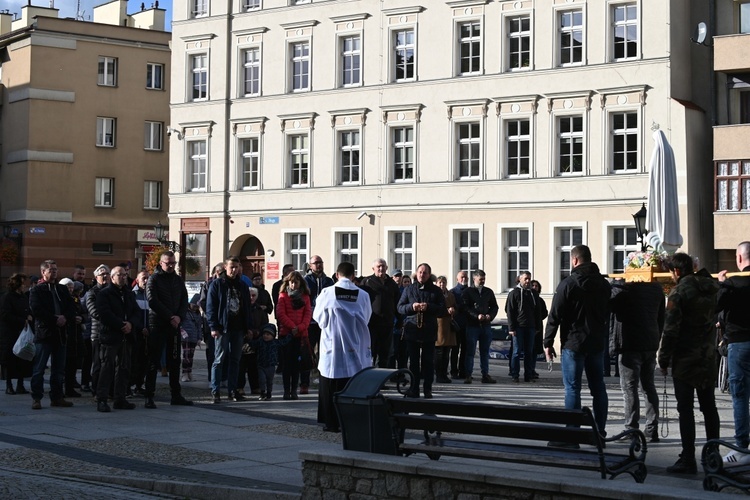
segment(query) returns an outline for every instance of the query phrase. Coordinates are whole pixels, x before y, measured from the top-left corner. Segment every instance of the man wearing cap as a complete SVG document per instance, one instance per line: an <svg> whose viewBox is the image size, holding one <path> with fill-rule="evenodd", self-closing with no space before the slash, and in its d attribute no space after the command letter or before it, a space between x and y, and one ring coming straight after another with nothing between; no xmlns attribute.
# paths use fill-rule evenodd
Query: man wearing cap
<svg viewBox="0 0 750 500"><path fill-rule="evenodd" d="M109 284L110 280L110 268L102 263L94 271L95 284L86 294L84 298L84 303L89 313L89 317L91 322L90 330L91 336L91 382L90 387L93 395L97 395L97 389L101 367L100 352L100 337L101 324L96 302L96 297L101 290Z"/></svg>
<svg viewBox="0 0 750 500"><path fill-rule="evenodd" d="M396 309L400 295L397 284L386 273L388 267L385 259L380 258L373 260L372 267L374 273L363 280L362 287L368 291L371 300L372 312L368 326L371 340L371 349L373 357L373 364L381 368L387 368L392 345L394 319L396 315Z"/></svg>

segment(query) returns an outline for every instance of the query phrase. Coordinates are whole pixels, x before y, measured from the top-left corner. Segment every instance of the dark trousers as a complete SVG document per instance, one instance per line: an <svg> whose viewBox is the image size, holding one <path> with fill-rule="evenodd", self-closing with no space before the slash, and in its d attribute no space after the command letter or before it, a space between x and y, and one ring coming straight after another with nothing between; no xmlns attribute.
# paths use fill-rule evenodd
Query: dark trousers
<svg viewBox="0 0 750 500"><path fill-rule="evenodd" d="M251 393L257 393L259 386L259 371L257 359L258 359L257 353L250 354L243 354L240 361L240 368L238 377L237 390L244 390L246 383L249 384Z"/></svg>
<svg viewBox="0 0 750 500"><path fill-rule="evenodd" d="M211 382L212 372L212 368L213 362L215 358L215 339L209 334L206 340L205 338L206 350L206 356L208 376L208 381ZM224 368L222 366L222 371Z"/></svg>
<svg viewBox="0 0 750 500"><path fill-rule="evenodd" d="M423 381L424 387L424 391L431 391L434 379L434 365L435 347L434 342L426 342L407 340L407 346L409 357L409 368L415 377L415 386L418 393L420 382Z"/></svg>
<svg viewBox="0 0 750 500"><path fill-rule="evenodd" d="M91 387L92 393L96 394L100 373L101 368L100 351L100 343L98 339L92 341L92 354L91 377Z"/></svg>
<svg viewBox="0 0 750 500"><path fill-rule="evenodd" d="M115 345L100 345L100 350L101 370L96 395L98 401L106 401L108 396L110 386L114 381L114 401L124 401L125 399L130 377L130 371L132 348L132 344L124 339L123 341Z"/></svg>
<svg viewBox="0 0 750 500"><path fill-rule="evenodd" d="M172 399L181 395L180 375L181 369L181 340L179 336L178 330L169 327L165 328L152 328L148 340L148 351L149 363L146 375L145 388L146 397L153 397L155 392L156 379L158 370L161 364L161 357L163 349L166 347L166 365L169 375L169 382Z"/></svg>
<svg viewBox="0 0 750 500"><path fill-rule="evenodd" d="M147 347L147 339L143 337L142 333L140 332L134 334L135 341L132 347L130 380L129 384L139 388L143 387L148 366Z"/></svg>
<svg viewBox="0 0 750 500"><path fill-rule="evenodd" d="M81 364L81 385L84 386L91 385L91 381L92 377L91 375L92 365L92 341L89 339L83 339L83 354Z"/></svg>
<svg viewBox="0 0 750 500"><path fill-rule="evenodd" d="M434 363L436 375L442 378L448 378L448 368L450 360L450 355L452 346L436 346L435 349L435 359Z"/></svg>
<svg viewBox="0 0 750 500"><path fill-rule="evenodd" d="M300 339L295 338L282 347L280 353L283 360L282 380L285 394L289 394L297 391L300 374L299 366L300 346Z"/></svg>
<svg viewBox="0 0 750 500"><path fill-rule="evenodd" d="M267 396L271 396L272 393L274 376L275 376L276 366L273 365L265 367L258 367L258 373L260 389L261 391L266 393Z"/></svg>
<svg viewBox="0 0 750 500"><path fill-rule="evenodd" d="M321 331L319 327L316 323L311 323L308 328L308 339L311 351L315 354L316 347L319 343L321 335ZM299 372L300 376L300 385L305 386L310 386L310 376L311 370L307 370L305 371Z"/></svg>
<svg viewBox="0 0 750 500"><path fill-rule="evenodd" d="M387 368L393 342L393 328L389 325L384 326L378 325L370 325L369 329L371 338L371 350L373 358L373 365L374 365L380 368Z"/></svg>
<svg viewBox="0 0 750 500"><path fill-rule="evenodd" d="M319 423L323 423L327 429L334 430L339 428L339 420L335 409L334 398L334 394L343 390L350 378L339 378L331 379L321 376L320 379L318 399L318 414L317 419Z"/></svg>
<svg viewBox="0 0 750 500"><path fill-rule="evenodd" d="M466 350L465 345L466 339L465 328L462 328L456 333L458 345L451 347L450 352L450 373L452 377L465 378L465 366Z"/></svg>
<svg viewBox="0 0 750 500"><path fill-rule="evenodd" d="M713 385L702 388L698 388L684 381L673 379L674 389L679 417L680 434L682 446L682 452L680 456L689 459L695 459L695 445L696 435L694 411L694 395L697 395L700 411L703 413L707 440L719 438L720 430L720 421L715 401Z"/></svg>
<svg viewBox="0 0 750 500"><path fill-rule="evenodd" d="M66 393L72 393L75 389L77 371L81 363L80 358L81 343L82 341L78 332L73 333L69 333L67 337L66 350L65 380L64 387Z"/></svg>
<svg viewBox="0 0 750 500"><path fill-rule="evenodd" d="M388 368L407 368L408 362L408 356L407 343L403 336L403 329L394 329L392 341L393 341L393 349Z"/></svg>

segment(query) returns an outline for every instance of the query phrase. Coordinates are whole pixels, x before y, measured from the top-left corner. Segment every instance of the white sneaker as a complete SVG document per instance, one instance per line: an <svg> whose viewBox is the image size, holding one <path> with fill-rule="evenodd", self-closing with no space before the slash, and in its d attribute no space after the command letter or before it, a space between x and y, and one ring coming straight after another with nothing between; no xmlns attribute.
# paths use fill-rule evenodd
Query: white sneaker
<svg viewBox="0 0 750 500"><path fill-rule="evenodd" d="M188 382L189 380L189 375L187 373L183 373L181 377L181 382Z"/></svg>
<svg viewBox="0 0 750 500"><path fill-rule="evenodd" d="M723 462L726 467L738 466L743 465L750 463L750 451L746 451L742 452L734 450L733 449L723 457Z"/></svg>

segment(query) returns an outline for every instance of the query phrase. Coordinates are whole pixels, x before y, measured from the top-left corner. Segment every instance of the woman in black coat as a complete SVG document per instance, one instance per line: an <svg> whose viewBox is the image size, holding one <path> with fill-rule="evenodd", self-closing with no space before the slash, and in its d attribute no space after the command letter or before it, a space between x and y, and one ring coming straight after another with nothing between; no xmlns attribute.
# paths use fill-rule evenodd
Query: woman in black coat
<svg viewBox="0 0 750 500"><path fill-rule="evenodd" d="M6 394L24 394L28 392L24 386L23 379L32 375L32 362L23 360L13 354L12 349L27 321L31 320L28 296L25 293L28 284L26 274L15 273L9 279L7 285L8 290L0 299L0 364L6 380ZM17 379L17 384L14 390L12 383L12 379Z"/></svg>

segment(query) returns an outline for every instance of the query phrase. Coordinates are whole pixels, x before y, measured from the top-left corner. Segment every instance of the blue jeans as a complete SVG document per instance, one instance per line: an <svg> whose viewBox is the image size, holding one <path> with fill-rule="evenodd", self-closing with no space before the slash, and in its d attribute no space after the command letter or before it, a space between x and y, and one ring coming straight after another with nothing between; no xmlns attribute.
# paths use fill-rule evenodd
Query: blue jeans
<svg viewBox="0 0 750 500"><path fill-rule="evenodd" d="M608 398L603 377L603 356L602 351L586 354L575 352L569 349L562 349L562 373L565 392L565 409L581 409L581 396L582 374L585 368L589 388L593 401L593 414L600 433L604 436L608 411Z"/></svg>
<svg viewBox="0 0 750 500"><path fill-rule="evenodd" d="M481 375L489 375L489 349L492 338L492 333L489 324L480 326L468 325L466 331L466 358L465 365L467 378L472 376L474 365L474 358L476 351L477 342L479 342L480 363Z"/></svg>
<svg viewBox="0 0 750 500"><path fill-rule="evenodd" d="M44 393L44 374L48 360L51 358L51 368L49 380L50 389L49 396L52 401L63 399L63 386L65 374L66 346L55 343L47 343L41 342L35 344L35 355L33 359L33 374L31 380L31 395L33 400L42 400Z"/></svg>
<svg viewBox="0 0 750 500"><path fill-rule="evenodd" d="M226 366L227 370L227 388L230 393L236 390L238 379L239 369L245 332L241 330L233 330L231 331L226 331L215 341L215 354L212 366L211 385L211 392L218 394L220 390L220 385L223 375L222 371ZM226 358L229 363L222 363Z"/></svg>
<svg viewBox="0 0 750 500"><path fill-rule="evenodd" d="M729 386L732 397L735 432L735 442L738 447L747 448L750 442L750 341L746 342L730 343L728 347Z"/></svg>
<svg viewBox="0 0 750 500"><path fill-rule="evenodd" d="M534 344L535 336L536 332L534 328L526 327L518 327L515 332L516 335L513 344L513 349L511 359L510 373L512 378L518 378L520 373L520 354L523 353L524 357L524 378L527 382L533 378L534 368L535 363Z"/></svg>

